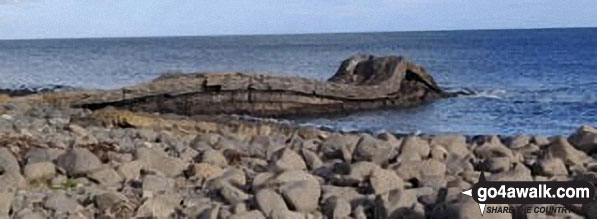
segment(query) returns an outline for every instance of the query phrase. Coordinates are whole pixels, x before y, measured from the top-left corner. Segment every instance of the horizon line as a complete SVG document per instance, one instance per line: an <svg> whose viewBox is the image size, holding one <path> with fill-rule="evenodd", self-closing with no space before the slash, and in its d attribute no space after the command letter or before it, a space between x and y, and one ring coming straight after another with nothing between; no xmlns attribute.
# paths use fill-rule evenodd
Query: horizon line
<svg viewBox="0 0 597 219"><path fill-rule="evenodd" d="M183 34L179 35L158 35L136 36L109 36L87 37L59 37L37 38L0 38L0 41L19 41L42 40L74 40L97 39L131 39L154 38L175 38L198 37L240 37L263 36L278 36L309 35L343 34L352 34L375 33L406 33L429 32L448 32L471 31L492 31L515 30L542 30L565 29L592 29L597 28L597 26L577 26L573 27L542 27L520 28L492 28L470 29L438 29L426 30L382 31L374 31L330 32L315 32L293 33L267 33L245 34L207 34L187 35Z"/></svg>

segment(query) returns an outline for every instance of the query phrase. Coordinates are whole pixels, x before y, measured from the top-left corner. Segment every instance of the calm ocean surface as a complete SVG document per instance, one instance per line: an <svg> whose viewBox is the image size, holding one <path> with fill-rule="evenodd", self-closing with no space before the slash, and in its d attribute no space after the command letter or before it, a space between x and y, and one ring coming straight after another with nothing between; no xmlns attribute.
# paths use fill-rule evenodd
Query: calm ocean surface
<svg viewBox="0 0 597 219"><path fill-rule="evenodd" d="M428 69L442 87L453 90L470 89L477 92L475 96L448 99L413 108L357 113L339 117L295 122L316 124L344 130L385 130L404 133L410 132L476 134L518 134L567 135L582 124L597 125L597 29L550 29L546 30L514 30L374 33L256 36L182 37L160 38L80 39L0 41L0 89L42 88L59 85L76 88L110 89L150 80L167 71L243 71L298 75L311 78L326 79L332 75L342 60L357 53L371 53L377 55L401 54Z"/></svg>

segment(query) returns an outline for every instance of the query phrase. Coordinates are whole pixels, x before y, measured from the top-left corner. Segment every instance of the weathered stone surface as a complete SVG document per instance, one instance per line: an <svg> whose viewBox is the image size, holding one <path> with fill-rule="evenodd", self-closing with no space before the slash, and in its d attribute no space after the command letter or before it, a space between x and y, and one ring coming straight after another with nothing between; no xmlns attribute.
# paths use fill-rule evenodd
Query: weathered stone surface
<svg viewBox="0 0 597 219"><path fill-rule="evenodd" d="M61 193L56 193L52 195L47 199L45 200L44 205L47 208L53 210L57 212L71 212L69 213L75 212L81 209L82 208L74 198L68 196L63 193L59 192Z"/></svg>
<svg viewBox="0 0 597 219"><path fill-rule="evenodd" d="M141 171L143 167L143 163L142 162L137 160L138 161L133 161L124 163L118 166L116 170L124 180L135 180L139 178L141 174Z"/></svg>
<svg viewBox="0 0 597 219"><path fill-rule="evenodd" d="M141 217L146 218L150 217L163 218L169 218L174 212L177 206L179 205L181 198L178 194L165 194L163 195L159 195L149 199L144 202L139 208L136 215L137 218Z"/></svg>
<svg viewBox="0 0 597 219"><path fill-rule="evenodd" d="M436 160L430 159L431 160L419 161L410 161L404 162L395 170L398 176L405 180L416 179L422 181L425 177L432 176L444 176L446 171L446 165L443 163Z"/></svg>
<svg viewBox="0 0 597 219"><path fill-rule="evenodd" d="M123 180L123 178L119 175L117 171L110 167L105 167L100 169L89 174L88 173L88 177L101 185L106 186L118 186Z"/></svg>
<svg viewBox="0 0 597 219"><path fill-rule="evenodd" d="M312 212L318 208L318 204L319 198L321 194L321 189L319 184L315 184L308 181L295 181L284 184L281 188L282 194L285 199L291 206L295 210L301 212Z"/></svg>
<svg viewBox="0 0 597 219"><path fill-rule="evenodd" d="M201 162L211 164L219 167L224 168L228 166L228 162L226 158L221 152L216 150L211 149L207 149L202 155Z"/></svg>
<svg viewBox="0 0 597 219"><path fill-rule="evenodd" d="M229 218L232 219L265 219L265 218L261 212L256 210L251 211L238 214L233 215Z"/></svg>
<svg viewBox="0 0 597 219"><path fill-rule="evenodd" d="M373 169L373 171L369 180L371 184L373 190L376 195L382 194L396 189L402 189L403 185L403 180L393 171L379 168Z"/></svg>
<svg viewBox="0 0 597 219"><path fill-rule="evenodd" d="M365 134L366 135L362 135L357 144L354 153L354 159L357 161L369 161L380 165L384 164L388 162L389 156L391 153L392 147L388 143L375 138L369 135Z"/></svg>
<svg viewBox="0 0 597 219"><path fill-rule="evenodd" d="M173 158L154 150L146 148L139 148L136 152L136 156L138 160L142 162L143 168L152 171L156 171L164 175L169 176L176 176L181 174L187 165L181 160Z"/></svg>
<svg viewBox="0 0 597 219"><path fill-rule="evenodd" d="M274 170L282 172L282 171L293 170L302 170L306 169L306 165L303 159L299 154L294 151L290 149L282 149L274 154L273 159L273 166Z"/></svg>
<svg viewBox="0 0 597 219"><path fill-rule="evenodd" d="M337 219L348 218L351 212L351 207L350 203L346 200L336 197L332 197L334 198L327 199L325 203L325 207L324 211L327 217L333 219Z"/></svg>
<svg viewBox="0 0 597 219"><path fill-rule="evenodd" d="M288 209L282 196L273 190L271 189L260 189L256 194L255 198L259 207L260 210L267 216L271 215L275 210L281 211L288 210Z"/></svg>
<svg viewBox="0 0 597 219"><path fill-rule="evenodd" d="M200 163L198 164L194 164L190 169L189 175L194 177L195 179L199 180L203 180L212 178L221 174L222 174L223 170L222 168L210 164L204 163Z"/></svg>
<svg viewBox="0 0 597 219"><path fill-rule="evenodd" d="M470 152L467 148L466 143L466 139L464 136L458 135L448 135L444 136L434 136L431 140L430 144L433 145L440 145L444 147L449 153L463 157L470 153Z"/></svg>
<svg viewBox="0 0 597 219"><path fill-rule="evenodd" d="M167 193L171 192L174 188L175 184L175 180L171 178L167 178L162 176L152 175L146 175L142 183L142 187L144 195L145 196L151 196L159 194Z"/></svg>
<svg viewBox="0 0 597 219"><path fill-rule="evenodd" d="M537 165L538 171L541 175L548 176L566 176L568 175L568 171L564 162L560 159L554 158L550 158L552 159L542 159Z"/></svg>
<svg viewBox="0 0 597 219"><path fill-rule="evenodd" d="M101 162L96 155L91 152L85 148L74 148L58 158L57 165L65 170L72 175L76 175L85 174L98 169L101 167Z"/></svg>
<svg viewBox="0 0 597 219"><path fill-rule="evenodd" d="M429 143L417 136L409 136L404 139L402 143L399 159L403 161L420 160L429 156L430 148Z"/></svg>
<svg viewBox="0 0 597 219"><path fill-rule="evenodd" d="M24 175L27 180L31 181L40 180L44 180L53 178L56 172L54 163L48 162L38 162L40 163L35 163L27 164L24 168Z"/></svg>

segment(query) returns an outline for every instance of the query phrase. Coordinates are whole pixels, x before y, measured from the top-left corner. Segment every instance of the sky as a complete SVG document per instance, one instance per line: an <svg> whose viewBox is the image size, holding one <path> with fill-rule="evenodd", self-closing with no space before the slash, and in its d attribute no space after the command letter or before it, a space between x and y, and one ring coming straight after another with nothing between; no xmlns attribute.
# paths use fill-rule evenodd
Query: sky
<svg viewBox="0 0 597 219"><path fill-rule="evenodd" d="M507 29L530 28L580 27L597 27L597 0L576 0L572 1L556 0L360 0L170 0L0 0L0 39L65 38L163 36L275 34L388 31L452 30L471 29Z"/></svg>

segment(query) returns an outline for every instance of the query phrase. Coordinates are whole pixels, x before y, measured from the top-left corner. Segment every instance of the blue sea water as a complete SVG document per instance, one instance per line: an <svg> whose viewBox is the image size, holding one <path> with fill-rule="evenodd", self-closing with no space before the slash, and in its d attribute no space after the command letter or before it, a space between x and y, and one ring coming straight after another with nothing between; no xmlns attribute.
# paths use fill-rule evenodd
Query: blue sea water
<svg viewBox="0 0 597 219"><path fill-rule="evenodd" d="M348 131L353 130L408 132L475 134L517 134L568 135L581 124L597 125L597 28L573 29L503 30L412 32L287 35L188 37L27 40L0 40L0 89L36 88L59 85L76 88L95 89L110 89L150 80L167 71L242 71L287 74L319 79L326 79L332 75L342 60L357 53L369 53L377 55L401 54L427 68L443 88L451 90L468 89L478 92L475 96L446 99L411 108L364 112L329 118L293 121L325 126Z"/></svg>

